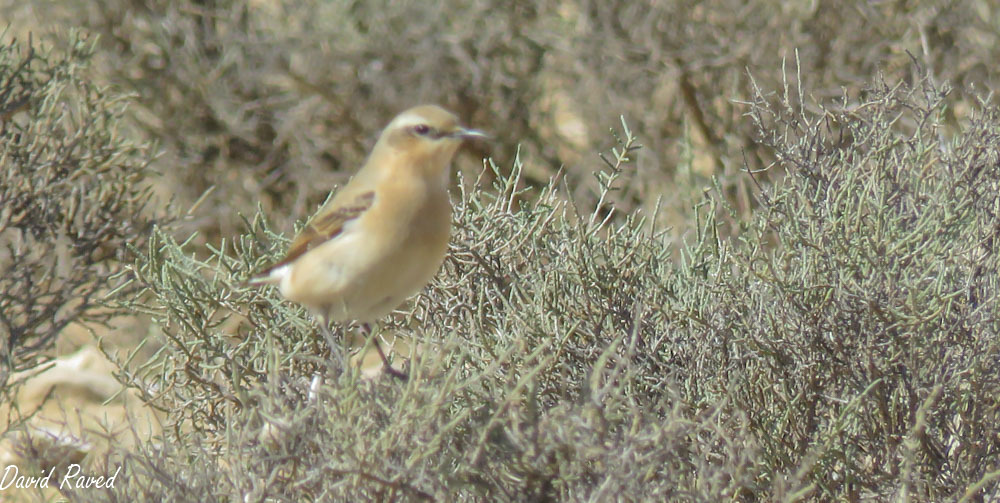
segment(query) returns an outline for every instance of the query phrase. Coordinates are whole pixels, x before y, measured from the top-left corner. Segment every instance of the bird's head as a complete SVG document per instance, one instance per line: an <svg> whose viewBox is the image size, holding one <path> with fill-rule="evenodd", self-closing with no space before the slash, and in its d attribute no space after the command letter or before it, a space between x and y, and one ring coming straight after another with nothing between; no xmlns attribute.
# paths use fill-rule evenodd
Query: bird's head
<svg viewBox="0 0 1000 503"><path fill-rule="evenodd" d="M444 173L461 143L466 139L485 138L489 136L479 131L462 127L454 114L437 105L422 105L407 110L396 116L384 130L375 149L382 149L397 159L401 157L432 171L427 175Z"/></svg>

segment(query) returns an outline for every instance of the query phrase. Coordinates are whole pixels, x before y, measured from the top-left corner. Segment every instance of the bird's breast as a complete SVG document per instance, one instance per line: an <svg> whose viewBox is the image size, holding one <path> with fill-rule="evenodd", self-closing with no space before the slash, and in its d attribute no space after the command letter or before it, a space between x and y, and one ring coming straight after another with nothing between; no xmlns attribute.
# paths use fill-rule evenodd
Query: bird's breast
<svg viewBox="0 0 1000 503"><path fill-rule="evenodd" d="M386 191L377 196L370 211L361 219L353 233L357 244L350 262L356 266L349 269L354 273L345 286L340 302L343 306L344 317L368 321L385 315L426 285L439 269L446 252L451 228L451 207L446 190L436 191L411 192L407 186L397 191Z"/></svg>

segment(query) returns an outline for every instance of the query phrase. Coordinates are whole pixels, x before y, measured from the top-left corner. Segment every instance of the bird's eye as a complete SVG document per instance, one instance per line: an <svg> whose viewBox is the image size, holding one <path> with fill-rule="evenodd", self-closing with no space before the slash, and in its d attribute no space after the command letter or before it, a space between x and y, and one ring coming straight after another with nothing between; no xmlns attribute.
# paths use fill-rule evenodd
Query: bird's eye
<svg viewBox="0 0 1000 503"><path fill-rule="evenodd" d="M426 136L430 134L433 131L432 128L424 124L420 124L413 127L413 130L417 135Z"/></svg>

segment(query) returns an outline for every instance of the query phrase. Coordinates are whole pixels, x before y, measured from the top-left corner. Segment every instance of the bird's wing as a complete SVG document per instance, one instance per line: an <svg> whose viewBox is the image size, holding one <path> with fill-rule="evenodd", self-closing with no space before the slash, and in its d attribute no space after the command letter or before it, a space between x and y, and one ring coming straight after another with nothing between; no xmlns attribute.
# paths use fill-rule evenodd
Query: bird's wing
<svg viewBox="0 0 1000 503"><path fill-rule="evenodd" d="M283 259L261 271L257 276L266 276L272 271L293 261L314 247L327 241L339 235L347 223L359 217L372 206L375 196L374 191L367 191L359 194L342 202L334 200L330 206L322 210L314 216L303 230L296 236Z"/></svg>

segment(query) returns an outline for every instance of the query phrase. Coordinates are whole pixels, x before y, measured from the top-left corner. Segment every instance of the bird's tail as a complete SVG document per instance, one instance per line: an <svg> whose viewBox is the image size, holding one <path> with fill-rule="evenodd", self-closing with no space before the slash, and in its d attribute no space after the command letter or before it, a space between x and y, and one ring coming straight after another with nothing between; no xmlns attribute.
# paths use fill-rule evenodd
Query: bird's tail
<svg viewBox="0 0 1000 503"><path fill-rule="evenodd" d="M247 287L254 287L268 284L273 285L280 283L282 279L287 272L287 266L281 266L283 267L271 268L255 275L243 282L242 286Z"/></svg>

